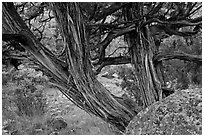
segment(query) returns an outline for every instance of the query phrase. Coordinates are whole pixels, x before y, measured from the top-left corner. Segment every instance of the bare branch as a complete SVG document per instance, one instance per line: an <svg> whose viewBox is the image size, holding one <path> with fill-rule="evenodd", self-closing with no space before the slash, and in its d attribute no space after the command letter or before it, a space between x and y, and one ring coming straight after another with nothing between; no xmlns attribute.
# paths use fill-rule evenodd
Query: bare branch
<svg viewBox="0 0 204 137"><path fill-rule="evenodd" d="M152 9L152 11L148 14L151 15L152 15L156 13L160 10L164 3L163 2L159 2L157 6Z"/></svg>
<svg viewBox="0 0 204 137"><path fill-rule="evenodd" d="M113 39L119 36L124 35L124 34L129 32L133 30L135 30L135 24L132 23L132 25L125 25L127 26L123 28L125 29L116 29L110 32L109 33L104 40L95 46L91 47L91 50L93 50L97 48L100 48L100 52L98 57L99 59L97 64L101 64L103 61L105 57L105 50L109 44L110 44Z"/></svg>
<svg viewBox="0 0 204 137"><path fill-rule="evenodd" d="M153 58L153 61L155 65L164 60L168 60L175 59L184 60L196 63L201 65L202 63L202 56L200 55L193 55L181 52L174 52L172 53L160 53L156 54Z"/></svg>
<svg viewBox="0 0 204 137"><path fill-rule="evenodd" d="M100 73L100 71L101 71L103 67L110 65L115 65L126 64L131 63L131 58L129 57L124 56L120 56L118 57L112 57L104 58L103 62L102 63L98 68L96 71L96 74Z"/></svg>
<svg viewBox="0 0 204 137"><path fill-rule="evenodd" d="M189 13L188 17L189 16L193 14L201 8L202 8L202 5L201 5L198 7L190 13Z"/></svg>
<svg viewBox="0 0 204 137"><path fill-rule="evenodd" d="M120 9L128 3L123 4L125 3L115 3L113 4L107 8L106 8L102 11L101 11L97 14L95 14L93 18L94 18L95 21L98 21L115 12Z"/></svg>
<svg viewBox="0 0 204 137"><path fill-rule="evenodd" d="M124 34L129 32L135 30L135 24L131 23L130 25L126 25L126 26L120 29L117 29L110 31L106 38L101 42L98 44L91 47L91 50L101 47L102 47L106 48L111 41L115 38L119 36L124 35Z"/></svg>
<svg viewBox="0 0 204 137"><path fill-rule="evenodd" d="M54 16L50 16L52 17L49 17L43 20L39 20L40 23L45 22L49 22L52 18L53 20Z"/></svg>
<svg viewBox="0 0 204 137"><path fill-rule="evenodd" d="M156 22L163 25L175 25L188 26L192 26L201 25L202 23L202 17L198 17L200 18L196 18L196 20L194 19L190 20L186 20L174 21L163 21L157 18L153 18L148 20L142 24L142 27L146 25L150 24L154 22Z"/></svg>
<svg viewBox="0 0 204 137"><path fill-rule="evenodd" d="M168 27L164 27L164 30L167 34L172 35L185 36L191 36L197 34L199 31L199 29L194 31L188 32L179 31L174 29L172 29Z"/></svg>
<svg viewBox="0 0 204 137"><path fill-rule="evenodd" d="M108 55L108 57L112 56L117 50L124 48L129 48L127 47L119 47L115 49L112 53Z"/></svg>
<svg viewBox="0 0 204 137"><path fill-rule="evenodd" d="M164 14L164 17L168 14L171 9L173 5L173 3L171 3L170 7L168 9Z"/></svg>
<svg viewBox="0 0 204 137"><path fill-rule="evenodd" d="M195 2L192 6L192 3L190 1L187 6L187 11L186 9L185 17L187 17L191 14L190 13L192 10L197 4L197 2Z"/></svg>

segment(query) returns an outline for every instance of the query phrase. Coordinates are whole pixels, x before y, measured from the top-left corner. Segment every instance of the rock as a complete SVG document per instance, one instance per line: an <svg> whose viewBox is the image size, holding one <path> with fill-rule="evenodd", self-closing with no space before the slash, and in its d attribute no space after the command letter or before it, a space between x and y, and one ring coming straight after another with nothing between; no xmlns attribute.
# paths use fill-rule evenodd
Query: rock
<svg viewBox="0 0 204 137"><path fill-rule="evenodd" d="M189 90L177 91L173 94L169 96L161 101L155 103L143 111L139 112L136 116L129 124L126 129L126 134L135 135L189 135L202 134L202 89L191 89Z"/></svg>
<svg viewBox="0 0 204 137"><path fill-rule="evenodd" d="M52 126L52 128L56 131L63 129L67 127L67 123L61 118L55 118L51 120L48 120L48 125Z"/></svg>
<svg viewBox="0 0 204 137"><path fill-rule="evenodd" d="M18 134L18 130L15 130L11 132L11 135L17 135Z"/></svg>
<svg viewBox="0 0 204 137"><path fill-rule="evenodd" d="M111 76L113 75L107 72L105 72L105 73L100 76L103 77L110 79L114 78L114 76Z"/></svg>
<svg viewBox="0 0 204 137"><path fill-rule="evenodd" d="M42 129L35 129L35 132L42 132L44 130Z"/></svg>
<svg viewBox="0 0 204 137"><path fill-rule="evenodd" d="M58 135L60 133L58 132L53 132L49 135Z"/></svg>
<svg viewBox="0 0 204 137"><path fill-rule="evenodd" d="M119 78L119 75L115 73L112 75L114 78Z"/></svg>

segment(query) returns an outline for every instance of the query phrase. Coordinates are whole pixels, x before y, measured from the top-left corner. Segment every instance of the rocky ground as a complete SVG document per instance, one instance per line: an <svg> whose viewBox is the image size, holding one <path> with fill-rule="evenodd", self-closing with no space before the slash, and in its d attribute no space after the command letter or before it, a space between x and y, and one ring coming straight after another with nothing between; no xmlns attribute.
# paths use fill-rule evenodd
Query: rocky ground
<svg viewBox="0 0 204 137"><path fill-rule="evenodd" d="M58 131L51 133L52 134L61 134L68 135L66 134L83 135L108 135L121 134L119 131L99 118L95 116L88 114L84 111L75 106L72 102L67 99L59 90L52 88L47 88L44 93L47 99L48 108L47 109L48 113L47 111L48 116L52 119L59 119L63 121L57 123L52 126L56 126L58 129L61 125L62 128ZM118 96L120 96L123 94L122 89L118 86L115 84L120 82L122 81L116 78L110 79L103 77L102 78L100 74L97 79L108 89L114 94ZM62 125L64 121L66 124Z"/></svg>
<svg viewBox="0 0 204 137"><path fill-rule="evenodd" d="M111 93L117 96L122 96L123 93L124 95L124 90L122 90L122 88L118 85L121 84L122 81L123 80L113 76L112 78L107 78L102 76L103 74L104 73L100 74L97 76L98 81L100 81L110 92L111 90Z"/></svg>
<svg viewBox="0 0 204 137"><path fill-rule="evenodd" d="M43 92L45 97L47 98L47 106L45 115L38 117L32 118L32 120L27 120L29 119L21 117L15 119L15 126L12 126L12 124L4 124L3 119L3 134L18 134L22 135L24 134L37 135L41 134L46 135L113 135L122 134L114 127L93 115L91 115L82 110L77 107L70 101L58 90L54 88L45 88ZM141 135L146 134L177 134L181 135L186 134L202 134L202 88L198 88L196 89L188 89L183 91L179 91L173 94L161 101L157 102L138 114L130 123L125 133L133 135L137 134ZM121 96L125 93L119 85L123 81L118 78L116 74L110 75L104 74L104 72L96 77L102 84L116 96ZM11 88L16 88L13 86L9 86L8 89L4 88L3 90L11 90ZM9 129L9 126L14 128ZM10 119L12 119L12 115Z"/></svg>
<svg viewBox="0 0 204 137"><path fill-rule="evenodd" d="M100 119L93 115L91 115L82 110L77 107L70 101L58 90L54 88L44 88L43 91L44 96L47 100L46 105L47 103L46 113L43 115L35 116L31 118L16 115L14 110L18 109L12 105L16 109L12 109L11 112L12 113L8 112L9 116L11 114L14 115L10 117L6 116L2 121L2 134L6 135L11 134L17 134L24 135L22 134L39 135L48 135L52 134L57 135L96 135L109 135L122 134L118 130L109 124ZM116 95L119 96L123 95L122 89L116 84L122 81L116 78L109 79L105 77L101 77L99 74L98 79L106 87ZM15 84L9 85L3 87L4 92L2 93L7 93L4 91L11 91L11 92L17 88ZM4 103L6 103L5 101L4 99Z"/></svg>

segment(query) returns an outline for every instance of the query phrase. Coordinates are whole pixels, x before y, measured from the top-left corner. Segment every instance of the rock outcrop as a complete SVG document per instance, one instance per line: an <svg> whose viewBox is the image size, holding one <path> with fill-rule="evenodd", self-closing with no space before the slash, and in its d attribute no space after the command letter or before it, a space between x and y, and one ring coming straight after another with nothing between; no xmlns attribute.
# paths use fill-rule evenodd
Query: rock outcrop
<svg viewBox="0 0 204 137"><path fill-rule="evenodd" d="M142 111L138 113L136 117L132 120L126 129L126 134L137 135L189 135L202 134L202 89L189 89L187 90L177 91L173 94L169 96L161 101L155 103L149 107Z"/></svg>

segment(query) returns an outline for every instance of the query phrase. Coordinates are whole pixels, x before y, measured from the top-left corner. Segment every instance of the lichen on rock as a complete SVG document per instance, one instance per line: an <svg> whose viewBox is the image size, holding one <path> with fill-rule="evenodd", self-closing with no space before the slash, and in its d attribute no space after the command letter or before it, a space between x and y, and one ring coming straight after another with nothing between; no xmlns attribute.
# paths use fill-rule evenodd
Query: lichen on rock
<svg viewBox="0 0 204 137"><path fill-rule="evenodd" d="M137 115L130 123L126 129L126 134L137 135L193 135L202 134L202 89L191 89L179 91L177 91L173 94L162 100L153 104L144 110L137 114Z"/></svg>

